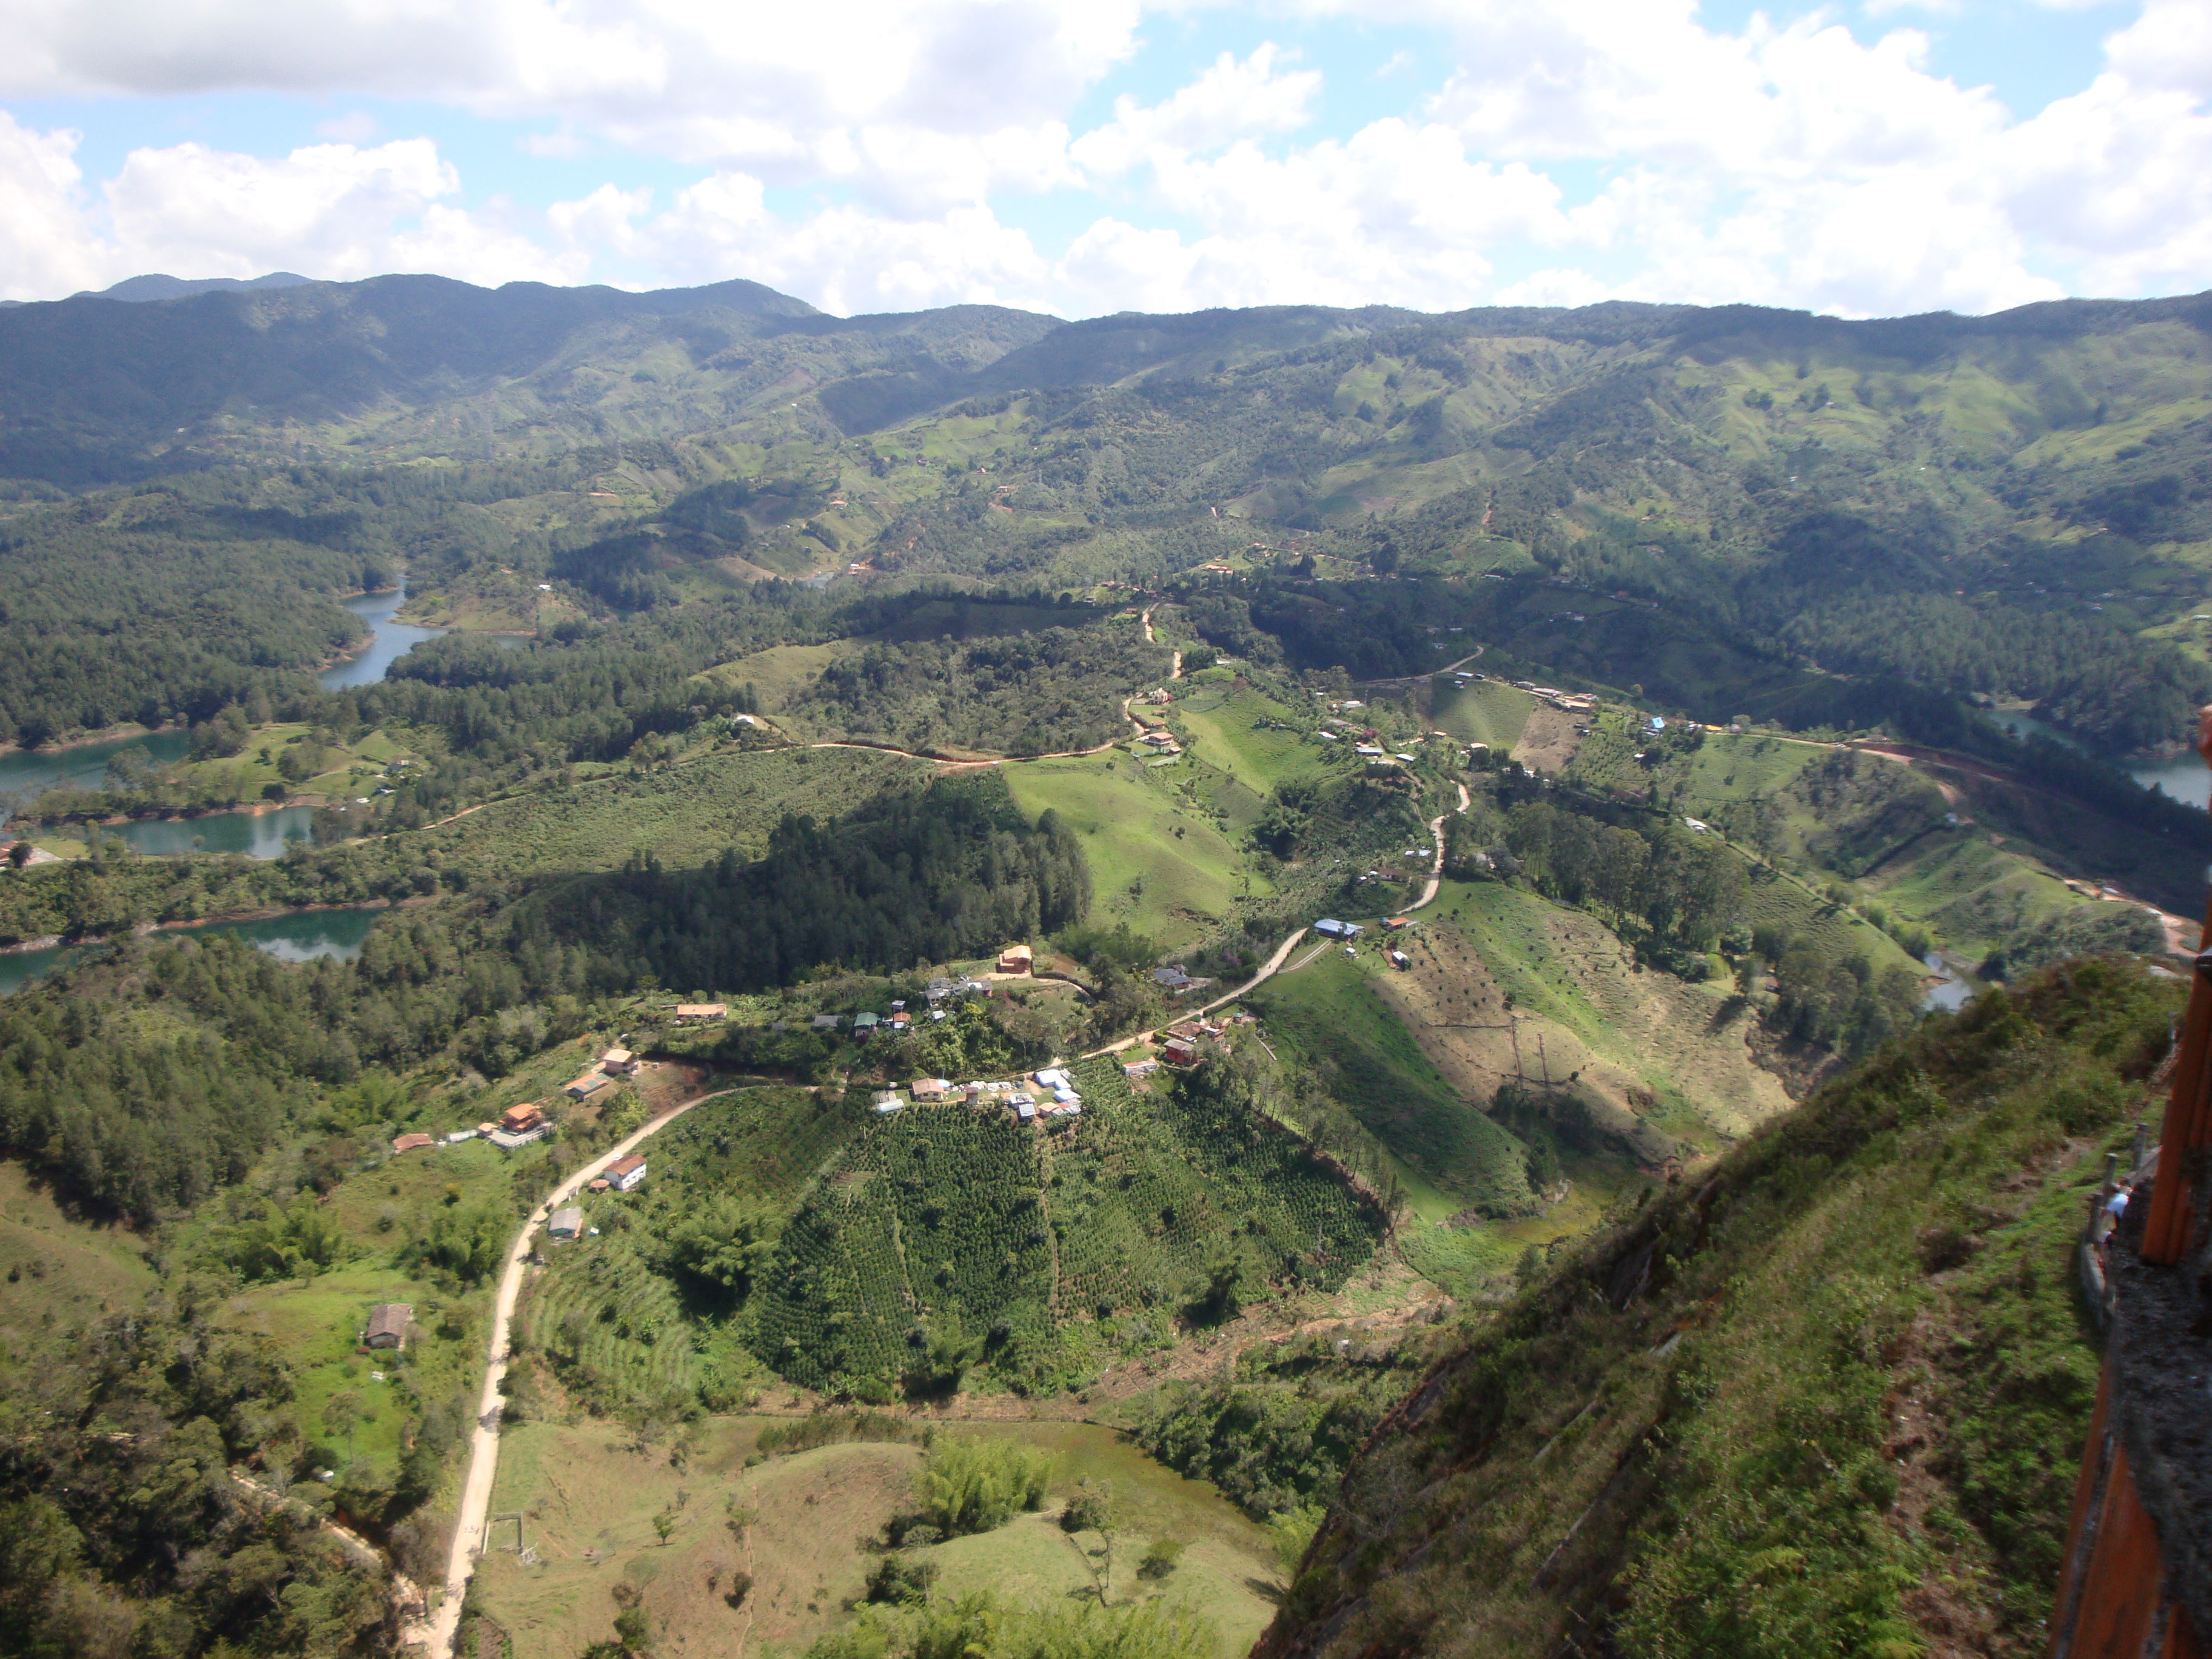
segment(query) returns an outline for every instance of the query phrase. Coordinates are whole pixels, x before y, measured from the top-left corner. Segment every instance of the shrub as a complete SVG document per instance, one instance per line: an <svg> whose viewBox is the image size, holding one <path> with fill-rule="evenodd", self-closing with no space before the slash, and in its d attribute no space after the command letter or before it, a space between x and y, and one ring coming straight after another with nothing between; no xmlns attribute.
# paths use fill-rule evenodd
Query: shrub
<svg viewBox="0 0 2212 1659"><path fill-rule="evenodd" d="M987 1531L1003 1524L1017 1512L1041 1508L1052 1471L1052 1460L1042 1453L1012 1442L949 1437L938 1440L930 1449L916 1483L922 1521L950 1536Z"/></svg>

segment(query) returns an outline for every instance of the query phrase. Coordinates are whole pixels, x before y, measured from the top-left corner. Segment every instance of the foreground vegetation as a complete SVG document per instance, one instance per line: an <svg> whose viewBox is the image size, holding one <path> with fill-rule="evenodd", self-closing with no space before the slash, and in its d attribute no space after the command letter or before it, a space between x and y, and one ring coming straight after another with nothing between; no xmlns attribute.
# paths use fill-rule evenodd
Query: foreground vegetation
<svg viewBox="0 0 2212 1659"><path fill-rule="evenodd" d="M1996 1653L2033 1650L2054 1583L2073 1471L2094 1395L2096 1363L2073 1286L2070 1255L2104 1146L2130 1134L2168 1037L2175 988L2126 962L2088 961L2051 970L1927 1026L1692 1180L1620 1219L1466 1339L1397 1410L1351 1471L1262 1653L1358 1651L1374 1643L1449 1654L1524 1653L1572 1631L1602 1632L1625 1651L1842 1655L1904 1651L1942 1637Z"/></svg>

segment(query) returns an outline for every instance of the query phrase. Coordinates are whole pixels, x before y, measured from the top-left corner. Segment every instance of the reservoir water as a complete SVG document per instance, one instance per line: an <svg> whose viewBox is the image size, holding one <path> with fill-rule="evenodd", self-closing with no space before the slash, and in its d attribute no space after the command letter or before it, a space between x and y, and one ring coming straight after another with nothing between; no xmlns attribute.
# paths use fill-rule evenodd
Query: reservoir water
<svg viewBox="0 0 2212 1659"><path fill-rule="evenodd" d="M259 859L274 859L294 843L311 840L313 807L296 805L256 812L216 812L186 819L145 820L101 827L99 832L151 856L203 852L242 854ZM182 761L190 740L184 731L169 731L143 737L116 739L55 750L22 751L0 756L0 800L25 805L46 790L64 786L91 787L103 783L109 758L126 748L143 749L156 767ZM406 596L404 588L354 597L340 602L370 625L370 641L361 653L318 676L327 689L356 687L381 682L392 664L416 644L448 630L395 623L392 617ZM0 993L8 988L8 967L0 963Z"/></svg>
<svg viewBox="0 0 2212 1659"><path fill-rule="evenodd" d="M222 933L235 934L278 960L297 963L325 957L349 962L359 957L379 909L362 908L308 911L253 921L214 923L161 932L196 937ZM104 947L98 943L56 946L33 951L0 953L0 995L9 994Z"/></svg>
<svg viewBox="0 0 2212 1659"><path fill-rule="evenodd" d="M361 653L320 673L319 681L325 689L340 690L376 684L385 678L392 663L422 641L441 636L447 629L395 623L392 617L405 599L404 586L383 592L362 594L341 602L345 608L363 619L373 629L369 643Z"/></svg>
<svg viewBox="0 0 2212 1659"><path fill-rule="evenodd" d="M2185 753L2169 760L2127 767L2128 775L2140 783L2159 790L2181 803L2200 808L2212 807L2212 769L2194 753ZM2040 736L2066 746L2089 753L2087 744L2053 726L2026 714L2008 711L1992 711L1991 718L2000 726L2018 737Z"/></svg>

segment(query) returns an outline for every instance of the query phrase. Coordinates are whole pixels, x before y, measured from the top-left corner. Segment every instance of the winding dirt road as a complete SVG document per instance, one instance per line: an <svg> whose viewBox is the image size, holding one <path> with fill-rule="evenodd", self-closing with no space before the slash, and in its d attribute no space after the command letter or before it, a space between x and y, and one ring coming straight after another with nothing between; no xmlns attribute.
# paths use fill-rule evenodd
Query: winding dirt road
<svg viewBox="0 0 2212 1659"><path fill-rule="evenodd" d="M434 1659L449 1659L454 1650L463 1601L478 1556L496 1473L502 1398L499 1389L508 1370L510 1327L537 1229L612 1163L696 1107L731 1091L718 1089L684 1102L639 1129L566 1180L529 1215L509 1247L498 1287L485 1372L478 1397L477 1415L440 1605L423 1620L402 1629L402 1644L424 1646Z"/></svg>

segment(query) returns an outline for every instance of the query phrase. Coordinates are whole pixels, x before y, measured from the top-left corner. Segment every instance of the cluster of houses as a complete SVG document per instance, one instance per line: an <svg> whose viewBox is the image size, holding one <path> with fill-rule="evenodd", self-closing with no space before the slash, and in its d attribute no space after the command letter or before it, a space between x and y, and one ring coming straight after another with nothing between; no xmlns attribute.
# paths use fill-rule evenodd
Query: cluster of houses
<svg viewBox="0 0 2212 1659"><path fill-rule="evenodd" d="M1080 1095L1064 1070L1051 1066L1033 1073L1030 1085L1000 1080L979 1080L960 1085L941 1079L921 1079L910 1083L907 1091L915 1104L949 1103L998 1104L1006 1107L1021 1123L1079 1115L1082 1105ZM896 1091L886 1090L876 1094L872 1109L878 1116L890 1116L904 1109L908 1102Z"/></svg>
<svg viewBox="0 0 2212 1659"><path fill-rule="evenodd" d="M504 1110L497 1119L447 1133L441 1139L425 1133L412 1133L396 1137L392 1146L395 1156L444 1144L458 1144L481 1137L503 1150L515 1150L546 1138L556 1127L543 1105L536 1103L520 1103ZM618 1079L635 1076L641 1064L632 1050L612 1046L601 1053L594 1066L565 1085L561 1093L569 1100L582 1101Z"/></svg>
<svg viewBox="0 0 2212 1659"><path fill-rule="evenodd" d="M1531 681L1516 680L1511 683L1517 689L1527 691L1559 711L1586 714L1596 707L1596 699L1593 693L1571 692L1538 684Z"/></svg>

